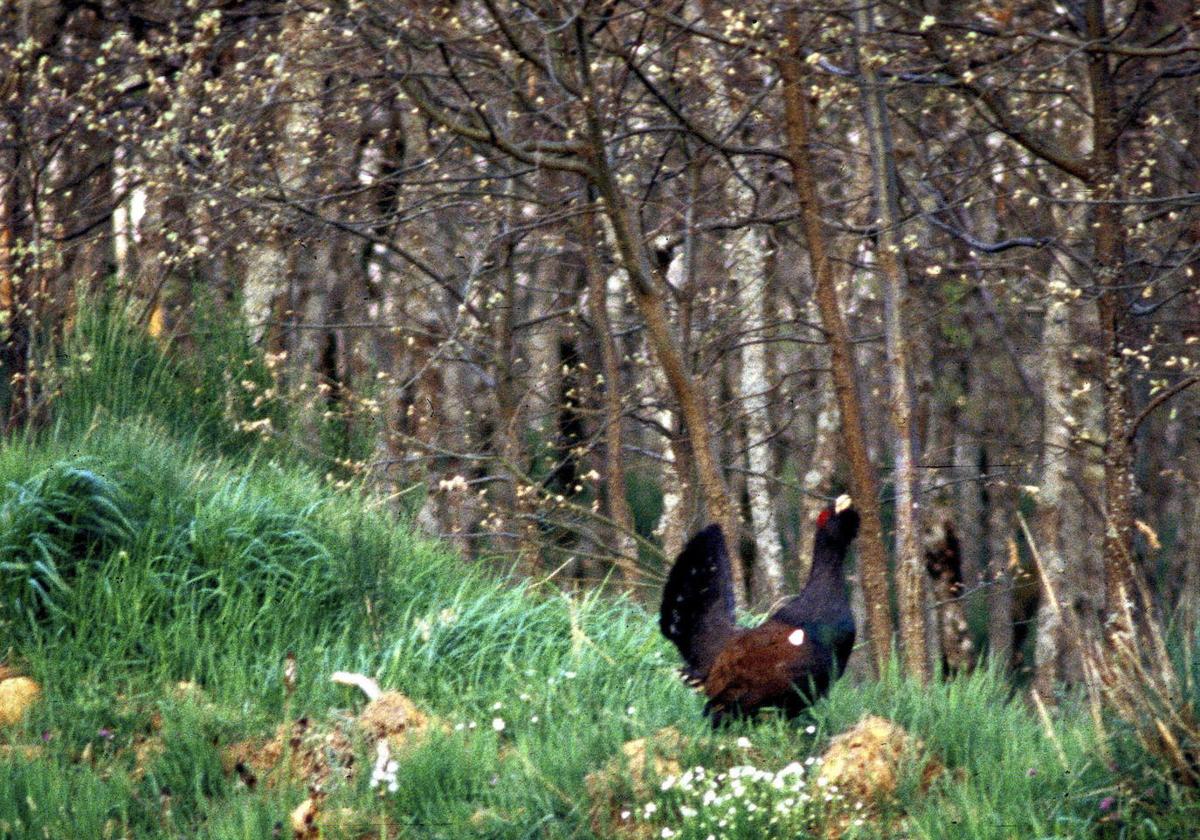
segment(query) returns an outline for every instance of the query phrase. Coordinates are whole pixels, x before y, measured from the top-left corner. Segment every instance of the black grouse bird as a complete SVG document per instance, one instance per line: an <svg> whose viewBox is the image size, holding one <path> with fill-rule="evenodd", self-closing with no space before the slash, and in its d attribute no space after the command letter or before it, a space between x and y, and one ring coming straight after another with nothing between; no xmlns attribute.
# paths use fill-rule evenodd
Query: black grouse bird
<svg viewBox="0 0 1200 840"><path fill-rule="evenodd" d="M846 589L843 564L848 548L858 532L859 517L845 494L818 515L810 577L804 589L777 609L759 627L747 628L736 625L731 573L724 536L719 526L713 523L694 536L678 556L665 585L659 623L663 634L677 646L685 662L683 676L708 697L704 710L716 727L727 716L750 716L762 707L777 707L794 717L826 692L832 680L843 671L852 649L856 631Z"/></svg>

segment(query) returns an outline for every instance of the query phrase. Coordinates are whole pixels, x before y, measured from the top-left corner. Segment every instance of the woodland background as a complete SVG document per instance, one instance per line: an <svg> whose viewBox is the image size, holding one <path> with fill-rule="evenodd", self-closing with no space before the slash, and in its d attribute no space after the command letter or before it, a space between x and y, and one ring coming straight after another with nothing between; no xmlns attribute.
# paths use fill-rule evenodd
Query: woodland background
<svg viewBox="0 0 1200 840"><path fill-rule="evenodd" d="M803 581L812 517L837 491L850 490L865 517L855 584L862 617L860 671L884 660L896 627L908 673L966 669L982 650L1034 681L1044 698L1086 678L1088 641L1119 627L1142 578L1159 622L1192 628L1200 606L1200 387L1200 193L1200 15L1187 0L832 4L677 2L138 2L18 0L0 11L0 410L10 436L51 423L66 367L88 367L89 353L65 357L66 336L89 311L119 308L174 356L204 353L221 331L242 331L261 353L219 372L220 400L200 407L238 434L316 459L331 484L368 481L386 491L395 507L471 559L573 589L615 586L653 606L666 564L697 525L716 519L733 536L742 603L760 610ZM1039 586L1035 550L1055 597Z"/></svg>

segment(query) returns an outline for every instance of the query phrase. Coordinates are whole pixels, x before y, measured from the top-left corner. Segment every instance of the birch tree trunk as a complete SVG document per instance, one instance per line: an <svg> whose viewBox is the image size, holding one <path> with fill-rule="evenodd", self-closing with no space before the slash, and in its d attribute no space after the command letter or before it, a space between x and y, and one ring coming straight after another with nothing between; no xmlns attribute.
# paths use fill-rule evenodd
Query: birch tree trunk
<svg viewBox="0 0 1200 840"><path fill-rule="evenodd" d="M832 388L820 387L817 393L818 405L814 426L810 460L807 469L801 478L802 493L799 516L801 540L797 550L796 567L801 585L807 581L811 566L811 547L805 543L814 527L817 516L827 505L826 498L830 493L829 482L834 469L838 438L839 416L835 395Z"/></svg>
<svg viewBox="0 0 1200 840"><path fill-rule="evenodd" d="M900 255L900 223L899 190L892 136L882 87L866 42L874 30L873 7L863 4L854 7L856 61L871 160L878 229L878 260L883 272L883 314L890 393L889 408L894 456L895 524L895 556L900 604L900 629L907 674L926 682L930 674L926 646L926 587L919 540L918 498L919 491L912 423L913 397L909 371L908 338L904 321L906 275Z"/></svg>
<svg viewBox="0 0 1200 840"><path fill-rule="evenodd" d="M285 198L303 188L312 158L313 141L320 128L320 101L324 76L315 66L319 61L319 45L326 31L323 15L317 11L286 16L279 37L279 60L275 63L278 133L273 151L279 188ZM292 272L295 250L288 241L287 226L277 220L271 220L266 233L249 250L243 288L243 314L256 342L265 341L271 350L280 350L283 345L282 329L269 326L283 318L288 294L288 279ZM314 366L314 359L293 359L293 363Z"/></svg>
<svg viewBox="0 0 1200 840"><path fill-rule="evenodd" d="M782 548L775 509L768 478L771 471L768 364L764 332L767 316L767 276L765 270L766 239L761 230L750 228L742 233L733 244L729 257L729 273L734 284L738 310L742 315L744 338L738 386L746 432L746 485L754 543L756 548L755 560L756 599L759 604L770 604L782 595L785 587L782 565Z"/></svg>
<svg viewBox="0 0 1200 840"><path fill-rule="evenodd" d="M1072 600L1067 590L1067 563L1064 547L1061 543L1063 508L1070 478L1071 441L1069 399L1069 376L1072 342L1068 304L1061 294L1056 295L1053 290L1057 265L1051 271L1051 296L1046 306L1042 332L1044 409L1043 420L1043 464L1035 527L1035 533L1047 584L1056 598L1063 600L1062 609L1071 609ZM1054 688L1061 677L1061 659L1063 648L1069 637L1051 598L1044 596L1039 604L1035 658L1037 687L1041 697L1048 700L1054 698Z"/></svg>
<svg viewBox="0 0 1200 840"><path fill-rule="evenodd" d="M665 557L669 562L679 553L686 541L689 524L694 520L696 506L691 499L691 489L694 483L692 461L685 445L677 412L670 408L671 388L661 367L655 366L649 371L652 388L652 401L662 407L656 413L655 420L666 436L661 449L664 468L660 475L662 490L662 511L654 533L660 540ZM680 271L684 256L680 251L667 269L668 276L673 277Z"/></svg>

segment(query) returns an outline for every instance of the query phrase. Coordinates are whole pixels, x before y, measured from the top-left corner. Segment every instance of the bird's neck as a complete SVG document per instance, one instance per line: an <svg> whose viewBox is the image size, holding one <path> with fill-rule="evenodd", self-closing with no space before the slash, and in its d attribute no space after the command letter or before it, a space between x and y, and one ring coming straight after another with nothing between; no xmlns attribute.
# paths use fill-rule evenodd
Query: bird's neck
<svg viewBox="0 0 1200 840"><path fill-rule="evenodd" d="M803 621L834 622L842 619L849 610L849 604L843 567L844 552L831 552L817 551L815 555L808 581L800 594L780 610L777 617L784 621L797 624Z"/></svg>
<svg viewBox="0 0 1200 840"><path fill-rule="evenodd" d="M805 591L811 591L816 595L820 595L829 600L841 600L845 598L844 555L828 555L818 554L814 559Z"/></svg>

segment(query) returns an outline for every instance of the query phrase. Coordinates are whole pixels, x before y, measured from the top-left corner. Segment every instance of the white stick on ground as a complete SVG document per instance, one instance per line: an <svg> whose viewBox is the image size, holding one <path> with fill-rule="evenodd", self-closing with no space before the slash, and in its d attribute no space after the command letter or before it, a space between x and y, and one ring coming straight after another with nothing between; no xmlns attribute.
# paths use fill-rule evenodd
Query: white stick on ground
<svg viewBox="0 0 1200 840"><path fill-rule="evenodd" d="M362 690L369 700L374 700L380 696L382 692L376 680L364 675L350 672L338 671L331 674L331 681L339 684L355 686Z"/></svg>

